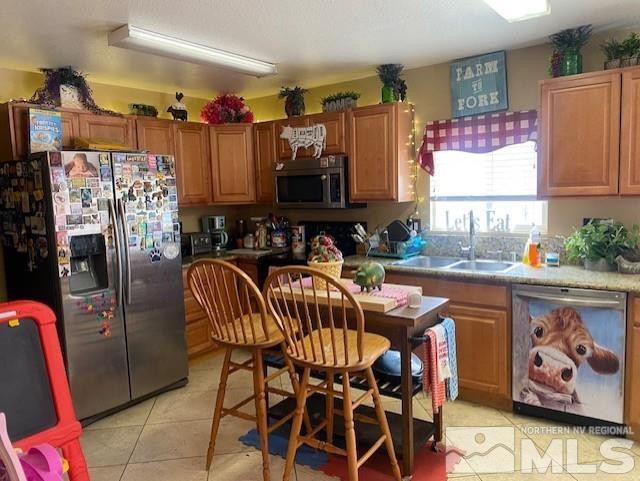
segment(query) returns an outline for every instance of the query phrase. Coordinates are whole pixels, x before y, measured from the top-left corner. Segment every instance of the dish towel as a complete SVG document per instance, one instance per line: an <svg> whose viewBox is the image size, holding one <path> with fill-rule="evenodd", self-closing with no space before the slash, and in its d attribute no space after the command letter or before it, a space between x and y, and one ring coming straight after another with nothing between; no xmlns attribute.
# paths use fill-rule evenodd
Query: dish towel
<svg viewBox="0 0 640 481"><path fill-rule="evenodd" d="M431 329L427 329L424 334L425 338L423 345L423 390L431 394L433 412L438 414L440 407L444 404L446 397L446 390L445 383L439 380L438 365L437 337L435 332Z"/></svg>
<svg viewBox="0 0 640 481"><path fill-rule="evenodd" d="M448 362L451 375L446 383L447 400L452 401L458 397L458 386L457 363L456 343L455 324L454 320L451 318L445 318L440 325L445 329L446 334L449 362Z"/></svg>
<svg viewBox="0 0 640 481"><path fill-rule="evenodd" d="M430 329L436 334L437 361L438 369L438 379L440 382L444 382L451 377L451 372L449 364L449 357L446 333L445 329L441 324L437 324Z"/></svg>

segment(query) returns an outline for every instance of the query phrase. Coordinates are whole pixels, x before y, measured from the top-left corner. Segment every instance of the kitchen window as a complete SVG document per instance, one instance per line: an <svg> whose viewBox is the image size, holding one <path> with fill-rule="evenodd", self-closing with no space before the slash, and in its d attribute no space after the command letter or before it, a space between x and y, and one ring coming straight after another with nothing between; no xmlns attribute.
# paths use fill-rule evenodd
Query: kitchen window
<svg viewBox="0 0 640 481"><path fill-rule="evenodd" d="M482 232L511 233L528 233L534 224L543 232L547 230L547 202L537 200L537 155L535 142L529 141L523 143L507 146L492 152L479 154L456 151L438 151L433 153L437 173L431 178L430 191L431 228L437 231L468 231L469 210L473 210L477 231Z"/></svg>

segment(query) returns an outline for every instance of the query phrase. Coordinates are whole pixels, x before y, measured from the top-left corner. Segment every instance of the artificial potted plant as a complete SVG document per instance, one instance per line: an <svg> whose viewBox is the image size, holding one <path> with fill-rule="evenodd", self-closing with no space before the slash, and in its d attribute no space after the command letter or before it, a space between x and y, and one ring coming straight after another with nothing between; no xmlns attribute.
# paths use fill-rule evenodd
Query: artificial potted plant
<svg viewBox="0 0 640 481"><path fill-rule="evenodd" d="M381 92L382 102L384 103L393 102L400 99L398 94L401 87L402 80L400 75L404 67L402 64L384 64L378 66L376 70L381 81L382 81L383 85ZM406 84L404 84L404 91L406 94Z"/></svg>
<svg viewBox="0 0 640 481"><path fill-rule="evenodd" d="M278 97L285 100L285 112L287 117L304 115L305 111L304 94L309 91L299 86L292 87L294 88L286 87L282 87L279 93Z"/></svg>
<svg viewBox="0 0 640 481"><path fill-rule="evenodd" d="M574 28L566 29L550 36L549 38L555 52L562 56L561 68L559 74L563 76L582 73L582 55L580 51L590 37L592 32L592 25L584 25Z"/></svg>
<svg viewBox="0 0 640 481"><path fill-rule="evenodd" d="M634 226L631 230L626 229L622 223L611 220L591 221L570 235L565 242L567 257L570 262L582 262L586 270L601 271L615 271L617 267L615 261L618 256L629 251L637 248L638 242L638 227Z"/></svg>
<svg viewBox="0 0 640 481"><path fill-rule="evenodd" d="M342 272L343 260L343 256L341 252L334 243L334 239L328 235L321 235L314 237L311 241L311 250L307 262L309 266L322 271L327 274L336 278L340 278ZM314 278L314 285L316 289L326 289L326 282L322 279Z"/></svg>
<svg viewBox="0 0 640 481"><path fill-rule="evenodd" d="M244 98L231 94L222 94L217 97L203 106L200 117L203 122L211 124L238 123L253 123L254 116L250 109L244 102Z"/></svg>
<svg viewBox="0 0 640 481"><path fill-rule="evenodd" d="M352 91L345 91L330 95L321 99L322 108L323 112L341 111L356 107L358 98L361 97L359 93Z"/></svg>

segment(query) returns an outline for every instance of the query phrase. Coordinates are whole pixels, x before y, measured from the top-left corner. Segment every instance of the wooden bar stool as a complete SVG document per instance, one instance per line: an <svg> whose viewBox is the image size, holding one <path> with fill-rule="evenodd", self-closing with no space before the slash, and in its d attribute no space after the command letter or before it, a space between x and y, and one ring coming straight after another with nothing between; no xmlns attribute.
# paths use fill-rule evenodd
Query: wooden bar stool
<svg viewBox="0 0 640 481"><path fill-rule="evenodd" d="M267 376L263 357L266 350L280 346L284 349L284 338L279 327L273 317L267 312L263 298L258 288L248 276L234 265L220 260L207 259L194 262L189 269L187 275L188 284L196 300L209 318L212 338L226 349L216 401L206 464L209 471L214 454L216 437L221 419L227 416L232 416L256 422L258 431L263 459L263 481L269 481L269 465L268 434L293 418L294 412L268 427L267 410L267 393L272 393L293 398L298 389L298 381L291 361L287 359L283 368ZM241 370L252 371L254 395L228 408L223 407L228 376ZM290 393L278 388L269 387L268 383L284 374L289 374L295 393ZM239 348L252 350L252 358L242 363L236 363L230 360L233 350ZM240 408L255 400L256 417L241 411Z"/></svg>
<svg viewBox="0 0 640 481"><path fill-rule="evenodd" d="M328 452L347 456L349 481L358 481L358 468L384 443L388 454L394 478L399 481L401 477L386 416L382 404L377 384L372 371L373 362L390 348L390 341L384 337L366 332L363 310L359 303L340 281L318 270L307 267L289 266L272 272L267 279L263 293L271 314L277 320L286 341L285 356L303 369L290 438L283 480L289 481L298 447L303 443ZM325 393L325 419L304 436L300 432L307 397L314 392ZM358 459L354 420L354 416L359 421L380 425L381 435L371 448ZM368 391L353 401L350 389L350 375L364 372L368 382ZM334 413L343 414L346 443L346 450L334 445ZM377 419L373 419L354 412L371 395L373 399ZM326 379L316 386L310 383L311 370L323 372ZM335 395L342 396L343 412L333 408ZM347 327L348 311L355 320L355 331ZM342 391L335 390L334 381L338 375L342 377ZM315 436L325 430L325 440L320 440Z"/></svg>

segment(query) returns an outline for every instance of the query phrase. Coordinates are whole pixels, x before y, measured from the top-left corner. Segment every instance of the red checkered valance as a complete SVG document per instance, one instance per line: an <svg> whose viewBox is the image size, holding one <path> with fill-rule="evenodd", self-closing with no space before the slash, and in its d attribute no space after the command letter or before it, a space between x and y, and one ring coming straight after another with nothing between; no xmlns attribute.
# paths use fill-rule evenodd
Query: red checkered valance
<svg viewBox="0 0 640 481"><path fill-rule="evenodd" d="M504 112L436 121L428 121L425 127L422 143L419 151L418 160L422 168L433 176L435 171L434 167L433 152L445 150L454 150L475 153L484 153L493 151L506 146L537 139L537 110L532 110L516 112Z"/></svg>

